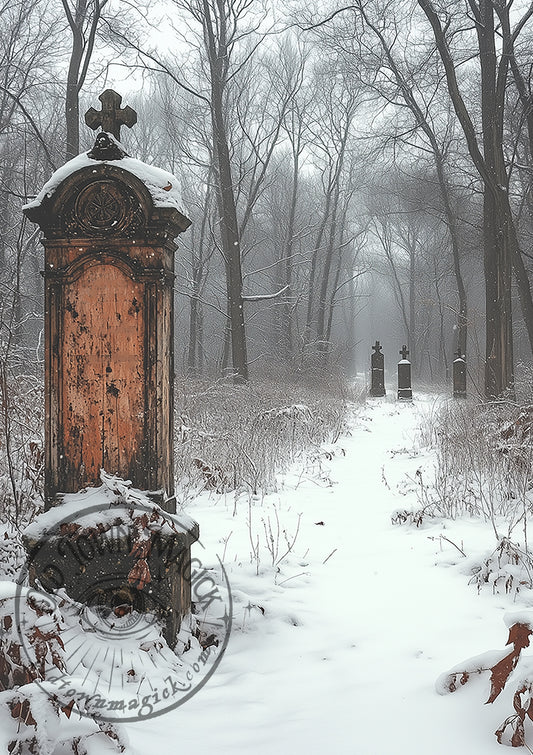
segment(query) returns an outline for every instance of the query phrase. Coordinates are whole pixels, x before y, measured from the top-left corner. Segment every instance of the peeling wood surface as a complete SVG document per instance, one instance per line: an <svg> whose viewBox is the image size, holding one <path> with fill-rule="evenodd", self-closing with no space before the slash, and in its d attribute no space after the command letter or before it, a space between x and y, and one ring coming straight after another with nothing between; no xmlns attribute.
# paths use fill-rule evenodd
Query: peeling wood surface
<svg viewBox="0 0 533 755"><path fill-rule="evenodd" d="M47 506L53 505L59 492L74 492L86 486L99 485L100 468L133 481L133 486L146 490L161 490L165 496L173 496L173 322L174 236L190 224L178 211L155 209L144 186L135 177L106 165L70 176L35 219L45 231L45 384L46 406L45 449L46 457L45 482Z"/></svg>
<svg viewBox="0 0 533 755"><path fill-rule="evenodd" d="M61 410L63 422L63 472L67 478L76 476L83 486L98 484L100 469L132 479L143 464L144 408L144 342L143 285L134 281L115 266L104 264L87 268L81 278L63 287L63 341L61 353L64 386Z"/></svg>

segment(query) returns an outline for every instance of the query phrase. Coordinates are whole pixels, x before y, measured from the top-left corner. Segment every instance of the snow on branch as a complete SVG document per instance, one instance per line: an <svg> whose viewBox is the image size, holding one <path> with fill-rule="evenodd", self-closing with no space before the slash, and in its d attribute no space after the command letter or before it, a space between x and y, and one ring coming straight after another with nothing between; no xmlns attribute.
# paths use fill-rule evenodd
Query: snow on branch
<svg viewBox="0 0 533 755"><path fill-rule="evenodd" d="M278 297L286 291L290 287L287 285L281 289L277 292L272 294L256 295L243 295L242 297L243 301L255 301L270 300Z"/></svg>

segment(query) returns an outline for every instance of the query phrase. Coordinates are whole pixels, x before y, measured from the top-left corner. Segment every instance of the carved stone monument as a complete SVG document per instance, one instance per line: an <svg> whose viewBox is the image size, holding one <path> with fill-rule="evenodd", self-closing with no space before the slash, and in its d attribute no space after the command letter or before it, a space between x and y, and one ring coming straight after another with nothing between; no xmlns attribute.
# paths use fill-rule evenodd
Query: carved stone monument
<svg viewBox="0 0 533 755"><path fill-rule="evenodd" d="M100 96L102 111L89 110L85 120L92 129L102 126L92 150L76 157L57 171L34 201L23 209L28 218L39 225L44 235L45 265L45 493L47 510L62 500L58 495L100 485L101 471L131 481L132 487L145 491L165 512L175 513L173 458L173 323L174 239L191 224L181 212L176 177L128 156L119 141L121 125L133 126L137 116L131 108L120 108L121 96L109 89ZM198 536L197 526L192 526L185 541L185 550ZM190 608L181 604L179 614ZM185 564L187 552L179 555Z"/></svg>
<svg viewBox="0 0 533 755"><path fill-rule="evenodd" d="M409 351L406 345L403 345L399 353L400 353L401 359L398 364L398 399L403 400L412 400L411 374L411 363L407 358L409 354Z"/></svg>
<svg viewBox="0 0 533 755"><path fill-rule="evenodd" d="M45 286L46 506L52 506L57 492L73 492L100 482L100 468L131 481L136 488L160 492L161 505L166 508L173 495L173 293L175 237L191 224L177 208L175 180L172 175L128 157L116 141L102 131L90 153L80 155L58 171L34 202L25 208L25 214L43 230L45 254ZM100 122L118 135L125 110L111 111L108 103L120 101L120 97L108 89L101 97L105 110L99 119L91 108L91 126ZM130 107L129 124L136 122Z"/></svg>
<svg viewBox="0 0 533 755"><path fill-rule="evenodd" d="M373 352L371 356L371 384L370 395L373 397L381 397L387 394L386 393L384 379L384 356L382 352L382 348L379 341L376 341L373 347Z"/></svg>
<svg viewBox="0 0 533 755"><path fill-rule="evenodd" d="M467 394L466 383L466 358L459 349L457 350L453 364L453 394L454 398L466 398Z"/></svg>

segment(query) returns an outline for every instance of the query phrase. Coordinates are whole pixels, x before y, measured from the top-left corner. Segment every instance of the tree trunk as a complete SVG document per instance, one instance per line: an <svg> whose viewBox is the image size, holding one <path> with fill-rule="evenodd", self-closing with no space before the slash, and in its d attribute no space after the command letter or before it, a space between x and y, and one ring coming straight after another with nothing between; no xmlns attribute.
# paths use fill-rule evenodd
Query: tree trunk
<svg viewBox="0 0 533 755"><path fill-rule="evenodd" d="M72 48L67 77L67 81L65 105L66 131L66 160L70 159L79 153L79 94L85 81L95 42L98 25L103 9L109 0L94 0L93 4L85 0L75 0L74 15L67 0L62 0L63 7L72 33ZM84 28L92 13L92 17L87 32L87 38L85 38Z"/></svg>
<svg viewBox="0 0 533 755"><path fill-rule="evenodd" d="M503 139L503 114L506 68L498 70L495 41L494 12L492 0L480 0L480 22L476 27L479 43L481 79L481 100L484 160L491 180L485 183L484 200L484 259L486 302L486 349L485 390L488 397L497 397L513 386L512 319L511 298L511 257L509 247L508 219L505 212L507 181L502 145Z"/></svg>
<svg viewBox="0 0 533 755"><path fill-rule="evenodd" d="M291 300L292 295L293 261L294 238L295 222L298 198L299 176L299 159L300 149L299 144L293 147L293 165L291 195L289 207L289 211L284 249L285 265L285 279L284 284L288 287L284 300L282 311L282 351L285 357L290 360L294 355L293 322L292 324L293 312Z"/></svg>
<svg viewBox="0 0 533 755"><path fill-rule="evenodd" d="M494 8L492 0L467 0L476 22L481 76L481 100L483 143L483 155L480 151L473 122L459 90L454 64L440 20L430 0L417 0L433 28L437 48L445 69L449 95L464 132L470 155L484 183L484 254L486 317L486 349L485 394L490 398L499 396L513 387L512 325L510 271L512 229L509 225L507 177L503 157L503 118L509 57L504 55L497 64L495 37Z"/></svg>
<svg viewBox="0 0 533 755"><path fill-rule="evenodd" d="M223 0L218 0L217 37L214 29L212 12L206 0L203 0L205 30L211 77L211 113L217 185L217 197L219 213L222 250L225 259L228 308L231 336L232 365L236 382L248 381L247 349L242 290L241 248L227 131L224 113L224 91L227 83L229 56L227 41L226 16Z"/></svg>

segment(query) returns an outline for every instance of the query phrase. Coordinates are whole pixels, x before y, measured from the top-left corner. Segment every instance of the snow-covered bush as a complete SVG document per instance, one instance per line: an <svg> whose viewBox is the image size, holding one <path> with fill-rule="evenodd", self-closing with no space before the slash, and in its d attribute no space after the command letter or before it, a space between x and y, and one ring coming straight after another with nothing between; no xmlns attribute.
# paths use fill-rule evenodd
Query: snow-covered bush
<svg viewBox="0 0 533 755"><path fill-rule="evenodd" d="M6 579L16 581L25 562L26 556L20 531L16 529L11 525L5 524L0 530L0 579Z"/></svg>
<svg viewBox="0 0 533 755"><path fill-rule="evenodd" d="M91 710L85 710L86 722L75 735L61 727L61 718L65 722L73 713L73 700L47 680L56 673L65 674L67 668L62 634L67 627L58 607L38 593L10 582L0 582L0 751L15 755L52 755L60 745L62 754L86 755L100 751L88 748L90 739L92 746L96 741L95 737L102 737L103 741L112 742L116 752L126 752L126 742L120 727L91 716Z"/></svg>
<svg viewBox="0 0 533 755"><path fill-rule="evenodd" d="M433 478L419 494L420 502L426 505L429 498L439 516L454 518L465 514L482 517L491 524L498 542L504 534L509 537L519 524L523 531L527 530L527 522L533 503L533 439L531 429L533 425L533 407L522 407L506 402L475 403L454 401L447 403L427 421L424 435L434 447L436 460Z"/></svg>
<svg viewBox="0 0 533 755"><path fill-rule="evenodd" d="M525 548L503 536L493 551L485 557L479 567L475 570L470 582L476 585L479 591L485 587L489 587L495 593L506 593L515 597L520 592L533 589L533 555Z"/></svg>
<svg viewBox="0 0 533 755"><path fill-rule="evenodd" d="M333 442L338 438L343 428L346 397L342 392L296 384L258 383L236 386L226 381L215 382L183 380L176 388L175 455L176 475L183 492L188 487L193 494L200 488L221 492L244 489L254 494L260 491L276 490L276 475L326 442Z"/></svg>
<svg viewBox="0 0 533 755"><path fill-rule="evenodd" d="M43 438L44 402L42 375L21 374L19 370L11 369L10 363L0 355L0 508L2 523L9 523L16 528L30 520L42 502L42 492L44 461Z"/></svg>
<svg viewBox="0 0 533 755"><path fill-rule="evenodd" d="M346 401L358 397L348 396L347 384L338 379L327 385L266 381L237 386L226 380L213 381L180 378L175 386L175 473L185 497L203 488L221 492L244 489L254 492L276 489L276 474L326 442L334 442L342 432ZM44 463L43 442L44 399L41 375L24 375L2 363L0 381L0 510L4 524L10 524L9 533L31 520L42 504L43 467Z"/></svg>

